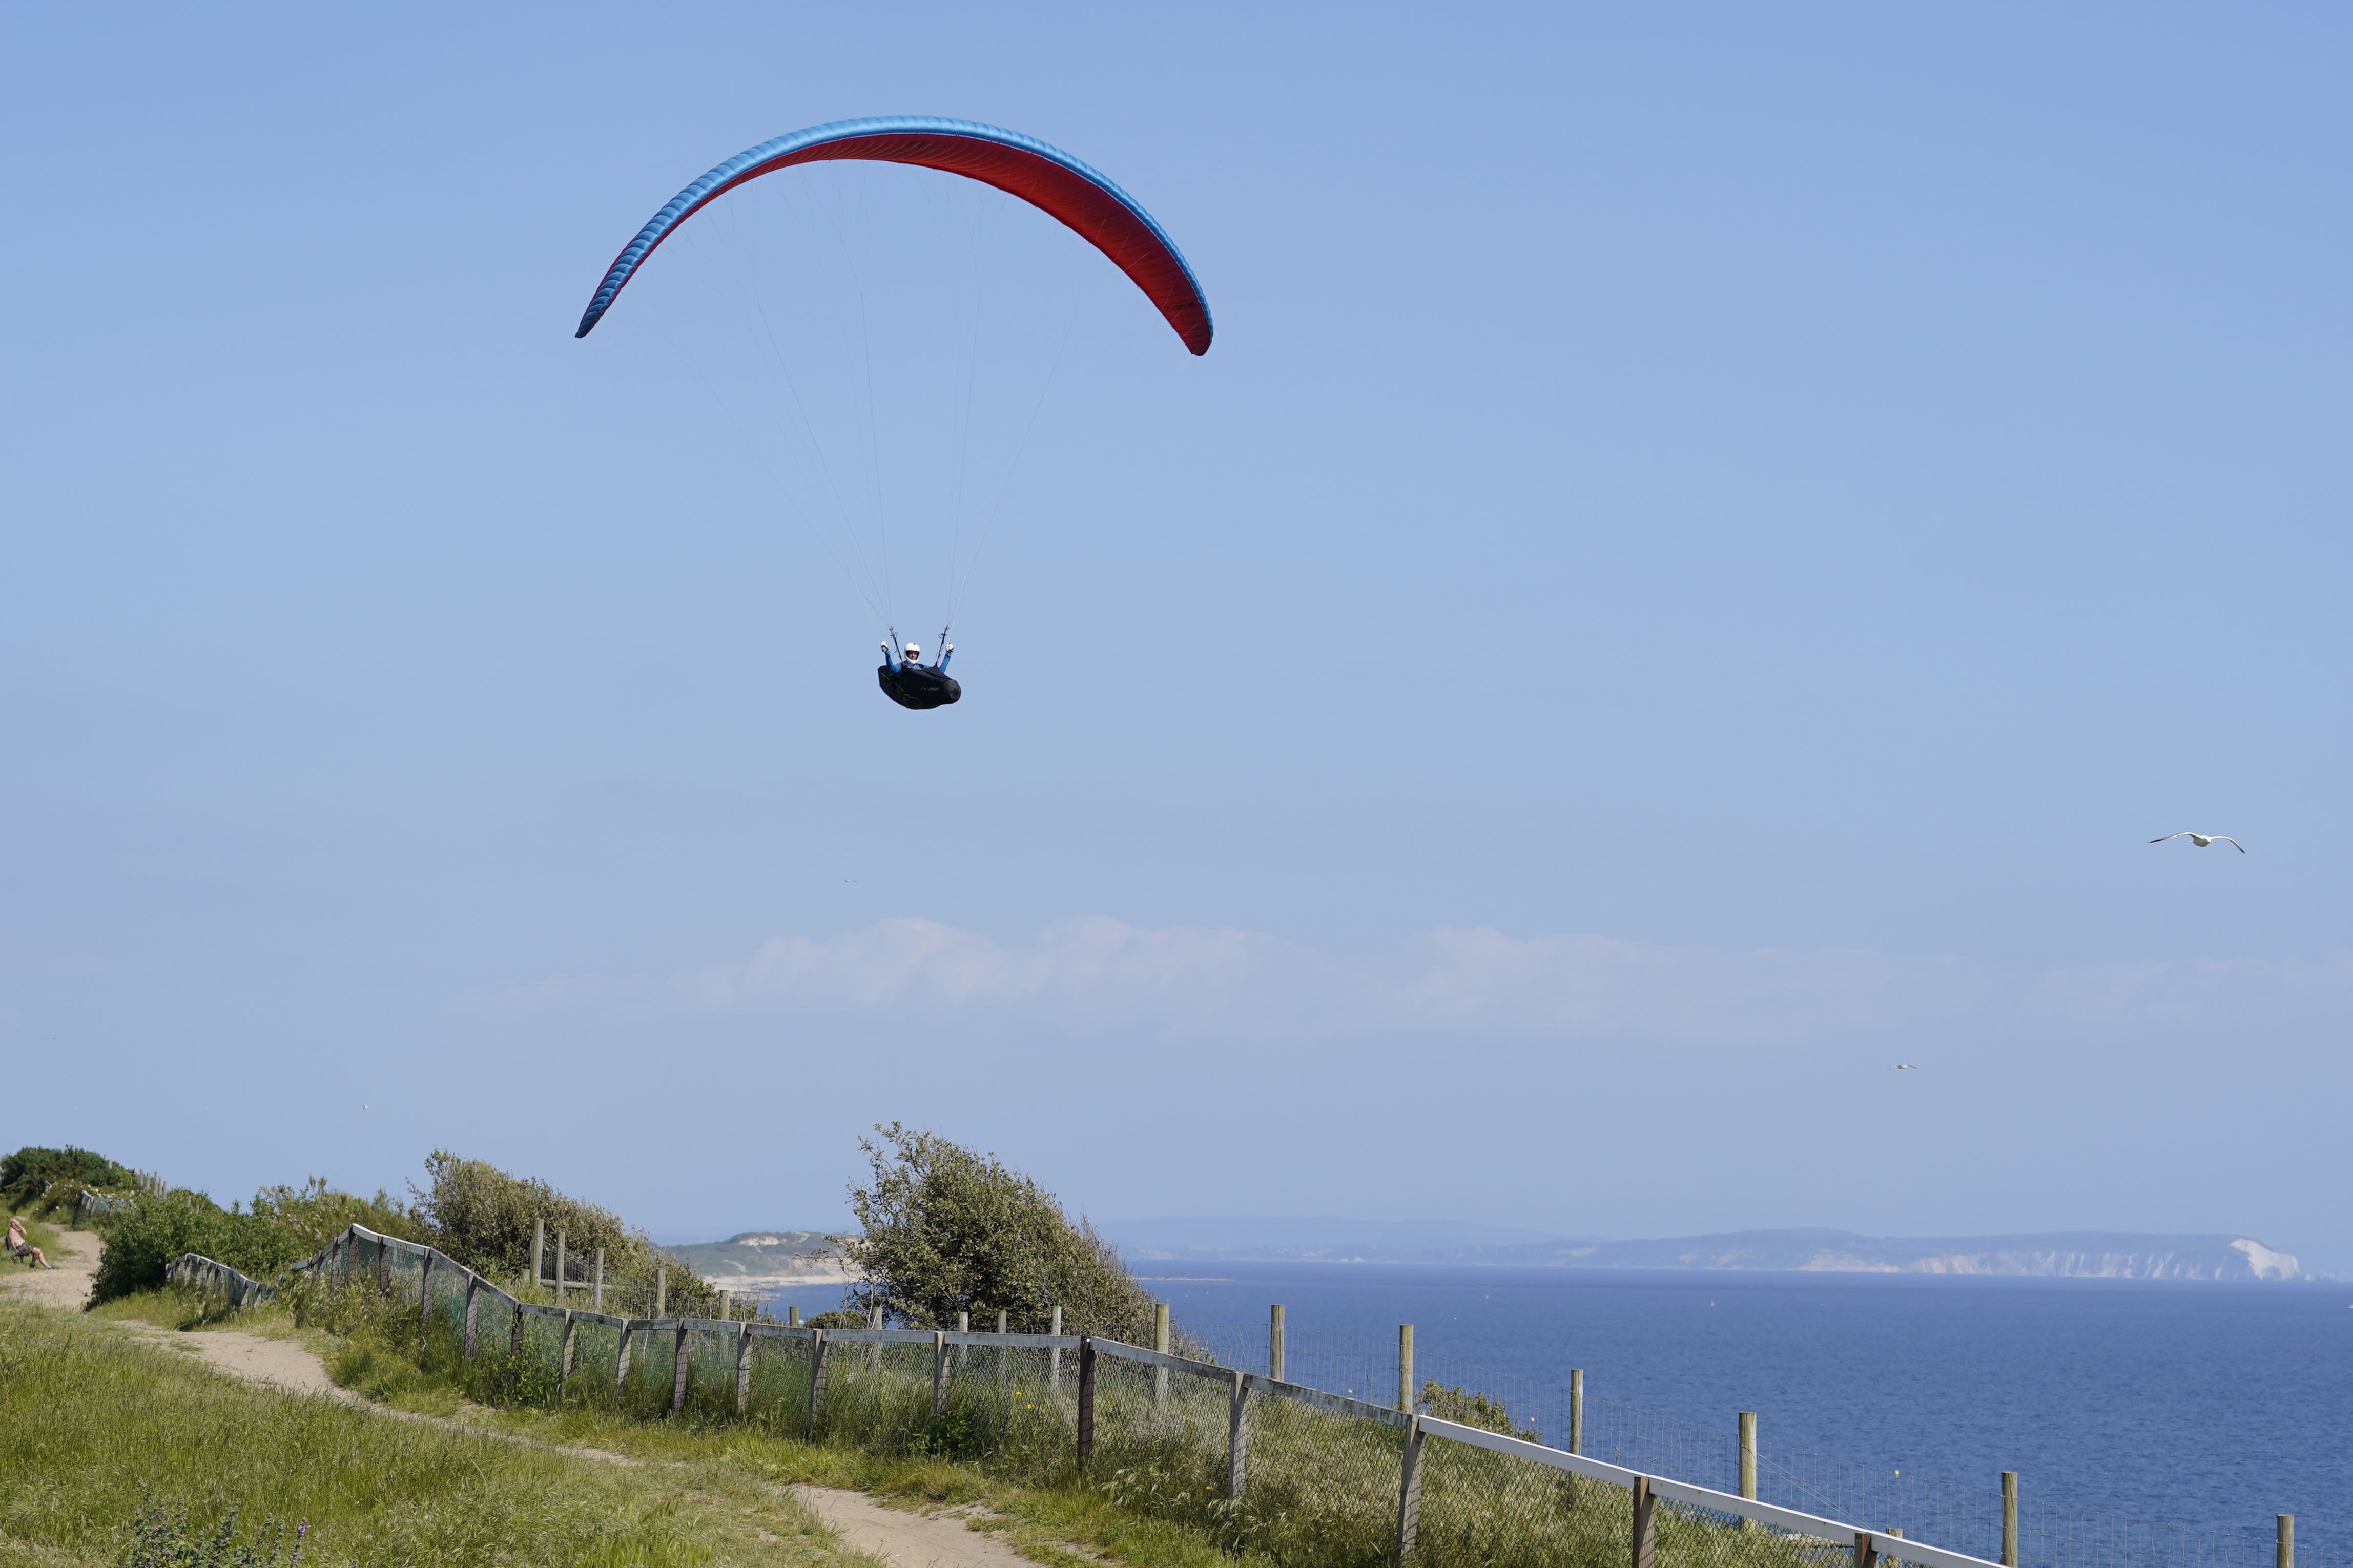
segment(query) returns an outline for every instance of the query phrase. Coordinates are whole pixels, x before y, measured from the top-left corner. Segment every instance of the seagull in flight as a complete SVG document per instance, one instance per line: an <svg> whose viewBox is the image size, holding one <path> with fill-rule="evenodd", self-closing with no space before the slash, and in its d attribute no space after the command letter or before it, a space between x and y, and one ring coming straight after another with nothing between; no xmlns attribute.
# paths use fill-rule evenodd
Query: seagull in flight
<svg viewBox="0 0 2353 1568"><path fill-rule="evenodd" d="M2244 850L2235 838L2226 835L2204 835L2187 830L2148 841L2153 844L2166 842L2172 838L2187 837L2200 848L2207 847L2219 839L2231 844L2243 855Z"/></svg>
<svg viewBox="0 0 2353 1568"><path fill-rule="evenodd" d="M1892 1070L1917 1070L1916 1064L1901 1063L1894 1065Z"/></svg>

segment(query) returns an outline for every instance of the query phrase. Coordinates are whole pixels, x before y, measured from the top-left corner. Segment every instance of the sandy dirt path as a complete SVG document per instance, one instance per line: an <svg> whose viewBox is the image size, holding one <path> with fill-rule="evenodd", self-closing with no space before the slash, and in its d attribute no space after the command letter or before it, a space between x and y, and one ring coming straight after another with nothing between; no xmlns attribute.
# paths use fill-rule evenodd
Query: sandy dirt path
<svg viewBox="0 0 2353 1568"><path fill-rule="evenodd" d="M884 1507L862 1492L800 1484L787 1489L838 1534L845 1544L902 1568L1036 1568L1035 1563L994 1537L967 1529L963 1512L915 1513Z"/></svg>
<svg viewBox="0 0 2353 1568"><path fill-rule="evenodd" d="M992 1536L967 1529L963 1512L917 1513L883 1507L860 1491L804 1485L785 1489L838 1534L843 1544L900 1568L1037 1568L1034 1563ZM301 1342L227 1330L183 1332L148 1324L128 1323L123 1326L150 1342L195 1352L210 1364L239 1379L296 1394L315 1394L373 1409L365 1399L334 1384L319 1357ZM77 1310L87 1302L100 1245L95 1233L66 1231L51 1255L54 1270L16 1268L0 1272L0 1289L49 1307ZM385 1415L427 1421L480 1435L502 1436L459 1422L385 1410ZM629 1462L618 1455L566 1447L561 1449L586 1458Z"/></svg>
<svg viewBox="0 0 2353 1568"><path fill-rule="evenodd" d="M99 1256L100 1239L94 1233L68 1230L60 1231L58 1246L45 1249L54 1268L49 1269L30 1268L12 1261L0 1261L0 1290L47 1306L74 1310L85 1305Z"/></svg>

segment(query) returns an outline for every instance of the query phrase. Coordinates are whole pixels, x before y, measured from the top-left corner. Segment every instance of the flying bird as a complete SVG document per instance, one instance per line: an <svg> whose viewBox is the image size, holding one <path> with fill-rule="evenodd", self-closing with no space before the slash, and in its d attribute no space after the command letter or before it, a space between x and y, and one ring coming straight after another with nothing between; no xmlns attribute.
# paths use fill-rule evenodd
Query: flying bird
<svg viewBox="0 0 2353 1568"><path fill-rule="evenodd" d="M2187 830L2148 841L2152 844L2166 842L2172 838L2186 837L2190 838L2195 846L2201 848L2209 847L2217 840L2230 843L2243 855L2245 850L2235 839L2226 835L2204 835Z"/></svg>
<svg viewBox="0 0 2353 1568"><path fill-rule="evenodd" d="M1902 1063L1894 1065L1893 1070L1917 1070L1916 1064Z"/></svg>

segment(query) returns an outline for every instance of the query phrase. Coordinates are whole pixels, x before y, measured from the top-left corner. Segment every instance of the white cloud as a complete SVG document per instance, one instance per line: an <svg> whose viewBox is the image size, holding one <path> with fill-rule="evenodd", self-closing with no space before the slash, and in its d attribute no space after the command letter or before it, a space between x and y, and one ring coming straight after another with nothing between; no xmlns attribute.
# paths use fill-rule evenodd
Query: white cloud
<svg viewBox="0 0 2353 1568"><path fill-rule="evenodd" d="M799 1016L1188 1037L1290 1039L1338 1036L1441 1035L1765 1044L1895 1035L1952 1024L2104 1030L2344 1010L2353 996L2353 954L2313 963L2117 964L2008 975L1957 957L1898 957L1861 950L1727 952L1595 936L1513 937L1489 928L1435 930L1378 952L1346 954L1241 928L1140 928L1101 915L1054 921L1025 942L1008 943L928 920L893 920L829 937L777 937L747 956L649 978L563 977L468 999L472 1010L510 1016L578 1011L630 1016Z"/></svg>

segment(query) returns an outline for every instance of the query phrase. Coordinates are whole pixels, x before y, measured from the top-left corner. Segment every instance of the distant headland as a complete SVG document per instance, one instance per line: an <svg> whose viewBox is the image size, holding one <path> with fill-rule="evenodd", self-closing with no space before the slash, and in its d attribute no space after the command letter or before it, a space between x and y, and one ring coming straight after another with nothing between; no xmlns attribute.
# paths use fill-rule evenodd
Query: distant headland
<svg viewBox="0 0 2353 1568"><path fill-rule="evenodd" d="M2086 1232L1926 1237L1871 1237L1841 1230L1806 1228L1747 1231L1661 1239L1612 1241L1447 1221L1389 1222L1318 1219L1172 1219L1134 1221L1101 1227L1132 1263L1287 1262L1453 1264L1583 1268L2087 1278L2163 1280L2283 1280L2310 1279L2295 1257L2248 1237L2220 1233L2183 1235Z"/></svg>

